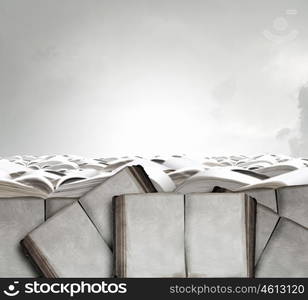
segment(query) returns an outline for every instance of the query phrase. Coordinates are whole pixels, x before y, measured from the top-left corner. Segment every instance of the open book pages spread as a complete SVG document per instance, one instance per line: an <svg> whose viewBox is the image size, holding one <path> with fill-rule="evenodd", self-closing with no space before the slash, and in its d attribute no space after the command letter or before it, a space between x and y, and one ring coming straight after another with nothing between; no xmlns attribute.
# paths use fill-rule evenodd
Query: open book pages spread
<svg viewBox="0 0 308 300"><path fill-rule="evenodd" d="M253 157L240 155L194 158L183 155L144 157L136 156L87 158L75 155L47 155L43 156L21 155L0 158L0 253L0 277L114 277L308 277L308 160L304 158L295 158L279 155L264 154Z"/></svg>

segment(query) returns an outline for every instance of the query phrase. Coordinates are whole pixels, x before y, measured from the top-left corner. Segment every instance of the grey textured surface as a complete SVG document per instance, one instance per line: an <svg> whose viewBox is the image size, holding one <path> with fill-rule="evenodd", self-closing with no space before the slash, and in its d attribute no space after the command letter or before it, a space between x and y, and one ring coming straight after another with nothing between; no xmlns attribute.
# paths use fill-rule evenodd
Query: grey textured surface
<svg viewBox="0 0 308 300"><path fill-rule="evenodd" d="M245 213L245 201L244 194L197 194L190 194L185 197L185 232L186 254L188 277L247 277L246 238Z"/></svg>
<svg viewBox="0 0 308 300"><path fill-rule="evenodd" d="M44 199L26 198L11 198L9 199L0 199L0 277L37 277L38 275L28 260L23 254L19 242L26 234L44 221Z"/></svg>
<svg viewBox="0 0 308 300"><path fill-rule="evenodd" d="M283 187L277 190L279 213L280 215L290 219L300 224L308 229L308 185L304 186Z"/></svg>
<svg viewBox="0 0 308 300"><path fill-rule="evenodd" d="M269 240L273 232L279 218L279 216L271 210L264 206L259 204L257 204L256 225L256 232L255 255L255 261L256 263L259 259Z"/></svg>
<svg viewBox="0 0 308 300"><path fill-rule="evenodd" d="M45 214L46 212L46 218L48 218L50 217L59 211L63 208L73 203L73 202L78 199L68 198L49 198L51 199L46 199L46 208Z"/></svg>
<svg viewBox="0 0 308 300"><path fill-rule="evenodd" d="M285 218L281 218L274 232L257 265L256 272L256 277L308 277L308 260L307 256L308 250L308 231L303 227Z"/></svg>
<svg viewBox="0 0 308 300"><path fill-rule="evenodd" d="M140 185L134 177L127 168L125 168L95 188L80 199L79 201L91 219L96 225L102 236L109 246L112 246L113 224L112 201L113 196L124 194L137 193L144 193L144 191Z"/></svg>
<svg viewBox="0 0 308 300"><path fill-rule="evenodd" d="M126 222L126 239L127 277L185 277L184 233L184 199L183 195L171 194L164 194L154 193L156 194L134 195L125 195Z"/></svg>
<svg viewBox="0 0 308 300"><path fill-rule="evenodd" d="M257 189L254 189L245 191L245 193L251 197L256 199L257 202L271 209L276 212L277 212L276 194L275 189L261 188Z"/></svg>
<svg viewBox="0 0 308 300"><path fill-rule="evenodd" d="M29 235L59 277L110 277L112 274L112 254L108 246L104 241L95 227L87 216L78 202L75 202L60 211L31 233Z"/></svg>

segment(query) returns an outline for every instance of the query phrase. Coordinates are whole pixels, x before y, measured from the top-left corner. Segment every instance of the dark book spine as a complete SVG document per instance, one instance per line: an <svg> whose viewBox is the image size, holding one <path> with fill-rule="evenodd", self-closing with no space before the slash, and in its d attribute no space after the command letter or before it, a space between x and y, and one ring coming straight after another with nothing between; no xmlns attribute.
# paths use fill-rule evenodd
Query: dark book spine
<svg viewBox="0 0 308 300"><path fill-rule="evenodd" d="M146 172L142 166L138 165L134 166L127 167L129 168L129 169L142 187L144 191L144 192L148 193L157 192L157 191L152 182L148 176Z"/></svg>
<svg viewBox="0 0 308 300"><path fill-rule="evenodd" d="M57 278L59 277L56 273L55 271L48 262L45 256L44 256L31 238L30 236L26 236L20 243L23 250L26 256L34 266L40 270L44 277L49 278Z"/></svg>
<svg viewBox="0 0 308 300"><path fill-rule="evenodd" d="M114 272L116 277L125 278L126 276L126 240L125 229L126 225L125 216L125 196L117 196L113 198L113 212L114 216L113 220L114 224L114 230L113 234L114 244Z"/></svg>
<svg viewBox="0 0 308 300"><path fill-rule="evenodd" d="M248 277L252 278L254 277L255 261L255 250L256 228L256 200L252 198L247 195L245 195L245 207L246 229L246 241L247 263L247 273Z"/></svg>

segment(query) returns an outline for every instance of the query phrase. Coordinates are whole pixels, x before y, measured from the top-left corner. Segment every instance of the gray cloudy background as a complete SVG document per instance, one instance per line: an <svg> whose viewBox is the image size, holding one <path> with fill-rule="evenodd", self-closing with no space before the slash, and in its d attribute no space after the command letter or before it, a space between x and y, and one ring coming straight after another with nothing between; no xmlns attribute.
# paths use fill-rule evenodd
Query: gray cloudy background
<svg viewBox="0 0 308 300"><path fill-rule="evenodd" d="M257 1L253 0L151 0L108 0L0 0L0 155L69 153L90 156L177 154L185 153L191 155L246 154L250 155L266 152L308 156L308 91L305 85L308 80L308 0Z"/></svg>

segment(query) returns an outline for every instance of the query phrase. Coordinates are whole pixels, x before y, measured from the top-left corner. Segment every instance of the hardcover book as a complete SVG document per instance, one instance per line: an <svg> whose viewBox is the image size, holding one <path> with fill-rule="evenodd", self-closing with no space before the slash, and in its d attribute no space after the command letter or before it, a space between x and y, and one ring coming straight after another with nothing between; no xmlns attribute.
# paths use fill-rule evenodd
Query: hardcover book
<svg viewBox="0 0 308 300"><path fill-rule="evenodd" d="M254 273L255 212L255 200L241 193L214 193L210 194L200 193L182 195L173 193L143 194L122 195L114 198L115 234L115 276L120 277L252 277Z"/></svg>
<svg viewBox="0 0 308 300"><path fill-rule="evenodd" d="M21 242L27 253L46 277L108 277L112 276L112 252L110 248L110 237L112 230L112 220L108 218L111 213L112 201L113 196L123 193L136 193L155 192L155 188L141 166L126 167L105 181L79 200L61 210L50 218L44 223L28 234Z"/></svg>

